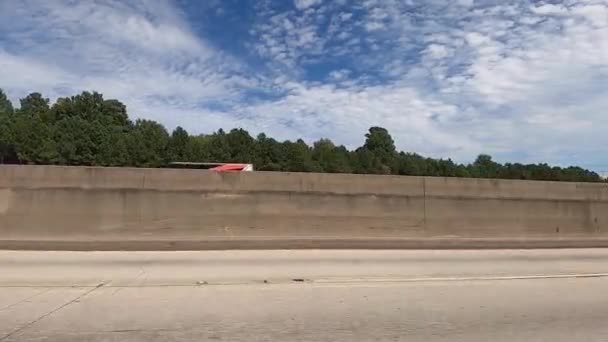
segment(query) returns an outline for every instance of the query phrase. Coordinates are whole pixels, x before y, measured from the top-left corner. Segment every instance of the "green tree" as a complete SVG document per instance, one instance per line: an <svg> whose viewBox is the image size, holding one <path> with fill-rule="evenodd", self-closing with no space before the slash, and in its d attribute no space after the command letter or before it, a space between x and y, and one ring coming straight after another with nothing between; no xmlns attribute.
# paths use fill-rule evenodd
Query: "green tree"
<svg viewBox="0 0 608 342"><path fill-rule="evenodd" d="M232 129L225 137L226 150L229 157L227 161L243 163L251 163L255 158L255 141L246 130L240 128L238 129Z"/></svg>
<svg viewBox="0 0 608 342"><path fill-rule="evenodd" d="M226 134L223 129L219 129L218 131L208 136L207 135L208 143L207 145L210 158L210 161L219 162L223 162L230 161L231 157L226 138Z"/></svg>
<svg viewBox="0 0 608 342"><path fill-rule="evenodd" d="M586 170L580 167L571 166L560 170L560 179L558 180L565 181L577 181L592 182L596 182L601 181L601 177L596 173L592 171Z"/></svg>
<svg viewBox="0 0 608 342"><path fill-rule="evenodd" d="M320 167L312 158L312 152L310 148L302 139L299 139L295 142L287 141L283 143L285 154L284 164L282 166L282 171L301 172L316 172L320 171Z"/></svg>
<svg viewBox="0 0 608 342"><path fill-rule="evenodd" d="M397 158L398 170L398 174L402 175L419 176L426 175L427 166L426 165L426 159L419 155L414 153L410 153L400 152Z"/></svg>
<svg viewBox="0 0 608 342"><path fill-rule="evenodd" d="M14 112L14 110L13 106L11 102L8 98L7 96L1 88L0 91L0 116L4 116L4 115L8 116L12 116Z"/></svg>
<svg viewBox="0 0 608 342"><path fill-rule="evenodd" d="M39 164L58 164L61 160L57 148L57 144L53 138L54 134L54 127L48 125L38 117L33 118L25 115L20 115L15 118L13 129L13 133L15 148L19 160L26 163Z"/></svg>
<svg viewBox="0 0 608 342"><path fill-rule="evenodd" d="M233 129L228 133L221 129L211 134L191 136L181 127L177 127L170 136L161 124L148 120L138 120L134 123L129 120L126 106L117 100L106 100L101 93L86 91L73 96L60 98L50 107L48 99L35 92L20 100L21 107L15 110L4 92L0 89L0 163L13 162L44 164L135 166L156 167L164 165L170 160L192 161L253 162L257 170L274 170L312 172L319 171L454 177L469 177L597 182L605 181L597 173L575 166L565 168L546 164L497 163L488 155L479 155L474 162L467 165L456 163L449 159L428 158L414 153L398 152L392 138L386 129L379 127L371 127L365 136L365 143L360 147L351 152L343 146L336 146L328 139L321 139L309 147L303 140L279 142L261 132L255 140L244 128Z"/></svg>
<svg viewBox="0 0 608 342"><path fill-rule="evenodd" d="M9 159L15 157L12 127L14 112L12 104L1 88L0 91L0 164L2 164Z"/></svg>
<svg viewBox="0 0 608 342"><path fill-rule="evenodd" d="M96 160L98 145L94 139L100 133L92 123L80 117L64 117L55 124L54 134L53 138L56 144L57 152L59 156L60 163L71 165L94 165Z"/></svg>
<svg viewBox="0 0 608 342"><path fill-rule="evenodd" d="M366 135L366 139L362 148L357 151L359 155L359 164L366 173L375 173L384 174L397 173L398 169L396 160L397 154L393 139L386 129L381 127L371 127ZM362 158L371 159L367 161L363 161Z"/></svg>
<svg viewBox="0 0 608 342"><path fill-rule="evenodd" d="M556 180L558 178L555 173L556 170L550 167L548 164L542 163L543 164L530 165L529 168L531 172L532 179L539 180L543 180L547 181Z"/></svg>
<svg viewBox="0 0 608 342"><path fill-rule="evenodd" d="M188 143L186 147L186 160L196 162L207 162L211 160L210 149L210 140L209 136L201 135L196 136L190 136Z"/></svg>
<svg viewBox="0 0 608 342"><path fill-rule="evenodd" d="M131 165L142 167L157 167L167 164L167 159L166 151L168 145L169 137L168 133L162 125L154 121L141 119L138 119L128 137L127 142L127 147L130 155Z"/></svg>
<svg viewBox="0 0 608 342"><path fill-rule="evenodd" d="M281 171L283 160L285 159L285 155L283 145L279 142L272 138L268 138L265 133L261 133L256 137L255 148L255 155L254 164L256 168L261 171Z"/></svg>
<svg viewBox="0 0 608 342"><path fill-rule="evenodd" d="M95 156L95 164L103 166L124 166L131 165L129 150L128 146L129 140L129 134L117 126L103 126L102 129L103 133L99 135L101 139L98 144L97 148L97 152Z"/></svg>
<svg viewBox="0 0 608 342"><path fill-rule="evenodd" d="M59 98L51 108L52 116L55 120L60 120L69 117L78 117L89 122L98 121L106 125L111 125L123 127L128 127L130 124L126 110L126 106L119 101L114 99L108 100L104 100L103 95L96 92L85 92L71 97Z"/></svg>
<svg viewBox="0 0 608 342"><path fill-rule="evenodd" d="M12 138L16 154L19 160L26 163L47 164L56 164L62 162L57 151L57 145L54 139L55 128L50 124L51 118L48 98L44 98L40 93L32 93L20 100L21 106L14 115L14 119L11 124Z"/></svg>
<svg viewBox="0 0 608 342"><path fill-rule="evenodd" d="M35 92L30 94L24 98L20 100L21 106L19 110L19 114L28 116L32 118L38 118L47 123L53 121L51 112L50 114L49 99L43 97L40 93Z"/></svg>
<svg viewBox="0 0 608 342"><path fill-rule="evenodd" d="M512 164L507 162L500 170L501 170L498 177L505 179L518 179L522 180L531 179L531 175L527 166L519 163Z"/></svg>
<svg viewBox="0 0 608 342"><path fill-rule="evenodd" d="M121 102L117 100L113 99L103 101L101 109L101 113L104 120L111 122L111 124L121 127L130 127L131 123L128 117L126 106Z"/></svg>
<svg viewBox="0 0 608 342"><path fill-rule="evenodd" d="M0 164L3 164L12 154L14 147L12 129L12 118L7 115L0 113Z"/></svg>
<svg viewBox="0 0 608 342"><path fill-rule="evenodd" d="M485 178L497 178L501 171L502 165L493 161L491 156L484 154L480 154L476 159L473 164L469 166L469 172L472 177Z"/></svg>
<svg viewBox="0 0 608 342"><path fill-rule="evenodd" d="M379 158L371 151L363 147L359 147L352 155L351 160L351 164L355 173L362 174L390 174L390 169L382 164Z"/></svg>
<svg viewBox="0 0 608 342"><path fill-rule="evenodd" d="M177 126L173 131L169 140L168 145L168 157L170 161L188 161L188 146L190 142L190 138L187 131L182 128L183 127Z"/></svg>
<svg viewBox="0 0 608 342"><path fill-rule="evenodd" d="M328 139L322 139L313 143L312 158L319 166L321 171L332 173L347 173L352 171L350 166L348 152L344 146L337 147Z"/></svg>

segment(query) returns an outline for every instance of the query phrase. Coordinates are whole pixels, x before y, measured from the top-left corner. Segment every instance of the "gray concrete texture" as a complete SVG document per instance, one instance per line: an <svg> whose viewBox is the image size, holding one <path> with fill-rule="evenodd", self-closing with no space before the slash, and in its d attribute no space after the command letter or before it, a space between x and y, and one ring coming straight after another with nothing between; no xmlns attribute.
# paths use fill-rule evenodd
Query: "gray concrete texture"
<svg viewBox="0 0 608 342"><path fill-rule="evenodd" d="M578 249L570 250L431 251L207 251L169 252L46 252L0 251L0 342L48 341L371 341L608 341L608 249Z"/></svg>
<svg viewBox="0 0 608 342"><path fill-rule="evenodd" d="M189 241L267 239L484 239L591 239L598 241L608 237L608 185L600 184L421 177L263 172L221 173L196 170L35 166L0 166L0 241L39 241L50 240L73 241Z"/></svg>

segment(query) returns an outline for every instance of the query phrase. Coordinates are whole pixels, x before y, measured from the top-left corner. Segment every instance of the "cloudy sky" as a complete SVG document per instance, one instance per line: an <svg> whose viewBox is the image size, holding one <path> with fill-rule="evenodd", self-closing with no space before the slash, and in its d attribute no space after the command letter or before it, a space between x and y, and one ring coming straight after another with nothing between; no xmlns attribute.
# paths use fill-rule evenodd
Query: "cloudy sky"
<svg viewBox="0 0 608 342"><path fill-rule="evenodd" d="M309 142L324 136L352 148L361 145L366 129L375 124L390 130L399 149L468 162L480 153L489 153L500 161L547 162L559 164L577 164L600 171L608 169L608 0L533 1L529 0L162 0L47 0L0 0L0 85L15 103L30 92L39 91L51 99L93 89L127 104L131 116L158 120L171 129L179 124L192 133L206 133L222 128L242 127L255 134L263 131L281 140L302 137Z"/></svg>

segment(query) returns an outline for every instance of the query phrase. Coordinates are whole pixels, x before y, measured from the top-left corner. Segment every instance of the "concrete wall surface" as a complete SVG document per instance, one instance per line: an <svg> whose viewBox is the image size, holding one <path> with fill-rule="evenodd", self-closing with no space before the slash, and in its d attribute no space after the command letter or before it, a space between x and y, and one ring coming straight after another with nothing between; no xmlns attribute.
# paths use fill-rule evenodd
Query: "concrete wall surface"
<svg viewBox="0 0 608 342"><path fill-rule="evenodd" d="M421 177L265 172L220 173L197 170L2 165L0 169L0 240L194 240L219 239L326 238L561 238L608 238L608 185L602 184Z"/></svg>

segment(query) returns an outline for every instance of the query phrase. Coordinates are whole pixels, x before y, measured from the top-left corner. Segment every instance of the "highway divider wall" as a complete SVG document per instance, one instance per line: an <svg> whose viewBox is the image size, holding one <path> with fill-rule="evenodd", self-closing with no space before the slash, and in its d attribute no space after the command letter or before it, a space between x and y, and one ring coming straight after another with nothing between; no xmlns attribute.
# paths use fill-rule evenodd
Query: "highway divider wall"
<svg viewBox="0 0 608 342"><path fill-rule="evenodd" d="M539 238L594 238L608 235L608 186L603 184L423 177L267 172L215 172L195 170L1 165L0 170L0 240L144 241L149 240L270 239L348 239L507 238L516 239Z"/></svg>

